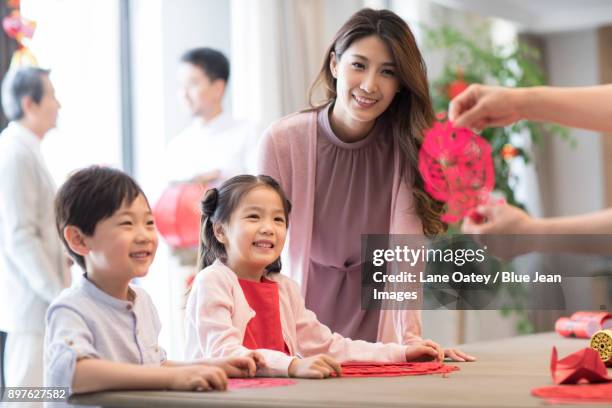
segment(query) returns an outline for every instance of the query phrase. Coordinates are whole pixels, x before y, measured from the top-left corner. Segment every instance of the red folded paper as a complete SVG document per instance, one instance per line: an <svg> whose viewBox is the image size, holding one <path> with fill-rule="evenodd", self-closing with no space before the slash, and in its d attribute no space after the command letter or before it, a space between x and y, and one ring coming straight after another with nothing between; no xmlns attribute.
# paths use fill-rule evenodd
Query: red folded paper
<svg viewBox="0 0 612 408"><path fill-rule="evenodd" d="M342 377L376 377L399 376L438 374L447 374L454 371L459 370L459 367L445 364L438 362L417 362L395 363L361 362L347 362L341 364L342 368Z"/></svg>
<svg viewBox="0 0 612 408"><path fill-rule="evenodd" d="M273 387L286 386L296 384L296 381L290 379L280 378L232 378L228 380L228 389L230 390L246 388L262 388Z"/></svg>
<svg viewBox="0 0 612 408"><path fill-rule="evenodd" d="M550 367L553 380L557 384L576 384L582 381L592 383L612 381L607 375L607 369L600 357L598 352L591 348L585 348L566 357L560 360L557 359L557 349L553 347Z"/></svg>
<svg viewBox="0 0 612 408"><path fill-rule="evenodd" d="M550 367L553 380L557 386L539 387L531 390L532 395L546 399L550 403L569 403L612 402L612 378L608 377L606 366L601 360L597 351L590 348L585 348L558 361L556 347L553 348Z"/></svg>

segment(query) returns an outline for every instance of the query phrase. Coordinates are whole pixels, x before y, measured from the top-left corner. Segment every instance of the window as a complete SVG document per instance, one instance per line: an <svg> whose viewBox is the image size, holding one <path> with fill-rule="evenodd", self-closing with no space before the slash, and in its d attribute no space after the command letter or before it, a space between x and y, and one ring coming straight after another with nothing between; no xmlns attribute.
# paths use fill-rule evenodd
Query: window
<svg viewBox="0 0 612 408"><path fill-rule="evenodd" d="M62 107L59 114L58 125L44 140L42 148L49 169L58 185L62 183L72 170L94 164L103 164L117 167L121 166L121 141L119 41L119 1L72 0L21 0L22 15L37 22L37 28L30 46L41 67L51 69L51 79Z"/></svg>

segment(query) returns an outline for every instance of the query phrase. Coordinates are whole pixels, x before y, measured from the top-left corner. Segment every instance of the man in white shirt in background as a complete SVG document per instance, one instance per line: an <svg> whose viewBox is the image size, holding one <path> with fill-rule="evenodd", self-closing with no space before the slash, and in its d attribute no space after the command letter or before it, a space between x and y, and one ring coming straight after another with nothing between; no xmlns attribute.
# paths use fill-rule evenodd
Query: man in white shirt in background
<svg viewBox="0 0 612 408"><path fill-rule="evenodd" d="M235 175L253 172L258 138L256 126L245 121L234 120L228 113L223 112L222 101L226 90L230 72L230 64L226 57L219 51L209 48L198 48L187 51L182 57L179 77L184 97L194 118L192 124L169 142L167 149L167 172L170 182L199 181L205 183L218 183Z"/></svg>
<svg viewBox="0 0 612 408"><path fill-rule="evenodd" d="M40 145L47 132L55 127L60 106L49 78L49 71L28 66L8 73L2 84L2 107L10 123L0 136L0 263L0 330L8 333L4 355L6 382L6 387L41 387L43 383L43 347L46 310L51 302L70 281L67 259L55 226L54 207L55 185L42 157ZM25 403L20 403L22 407L30 406Z"/></svg>

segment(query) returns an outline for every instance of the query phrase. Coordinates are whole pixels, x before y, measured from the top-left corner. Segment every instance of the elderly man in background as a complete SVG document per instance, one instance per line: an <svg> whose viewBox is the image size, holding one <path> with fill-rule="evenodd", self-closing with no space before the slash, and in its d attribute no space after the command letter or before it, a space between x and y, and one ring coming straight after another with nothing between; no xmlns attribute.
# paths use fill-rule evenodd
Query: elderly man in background
<svg viewBox="0 0 612 408"><path fill-rule="evenodd" d="M53 86L49 78L49 71L37 68L28 67L9 72L2 84L2 107L10 123L0 135L0 262L0 330L8 333L4 355L6 387L38 387L43 385L43 346L46 310L51 302L69 282L69 267L55 226L54 209L55 185L42 157L40 145L47 132L55 127L60 105L56 98Z"/></svg>

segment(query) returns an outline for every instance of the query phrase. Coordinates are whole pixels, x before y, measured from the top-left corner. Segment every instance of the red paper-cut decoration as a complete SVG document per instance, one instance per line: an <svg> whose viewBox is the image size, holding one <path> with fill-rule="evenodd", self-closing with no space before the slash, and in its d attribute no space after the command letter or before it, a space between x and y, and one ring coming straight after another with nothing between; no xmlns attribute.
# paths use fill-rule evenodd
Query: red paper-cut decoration
<svg viewBox="0 0 612 408"><path fill-rule="evenodd" d="M395 363L363 362L347 362L341 364L342 368L342 377L376 377L399 376L438 374L447 374L460 369L459 367L445 364L438 362L417 362Z"/></svg>
<svg viewBox="0 0 612 408"><path fill-rule="evenodd" d="M557 359L557 349L553 347L550 367L553 380L557 386L535 388L531 390L532 395L547 399L548 402L559 403L586 402L612 402L612 378L608 377L606 368L596 351L590 348L585 348L560 360Z"/></svg>
<svg viewBox="0 0 612 408"><path fill-rule="evenodd" d="M247 388L261 388L276 387L292 385L296 384L296 381L290 379L278 378L232 378L228 380L228 389L231 390Z"/></svg>
<svg viewBox="0 0 612 408"><path fill-rule="evenodd" d="M566 357L560 360L557 359L557 351L554 346L551 357L551 365L550 365L552 377L555 384L576 384L581 381L594 382L605 382L612 381L612 378L607 376L607 369L600 357L598 352L591 348L585 348Z"/></svg>
<svg viewBox="0 0 612 408"><path fill-rule="evenodd" d="M173 185L166 189L154 207L153 211L157 227L161 235L172 248L190 248L198 245L200 232L201 214L200 204L207 187L200 183L182 183Z"/></svg>
<svg viewBox="0 0 612 408"><path fill-rule="evenodd" d="M491 148L487 141L466 128L454 128L449 120L442 123L438 122L426 132L424 140L419 153L419 170L425 184L425 189L432 197L447 204L447 210L441 218L444 222L452 223L457 222L474 211L478 205L486 203L493 188L495 181Z"/></svg>

